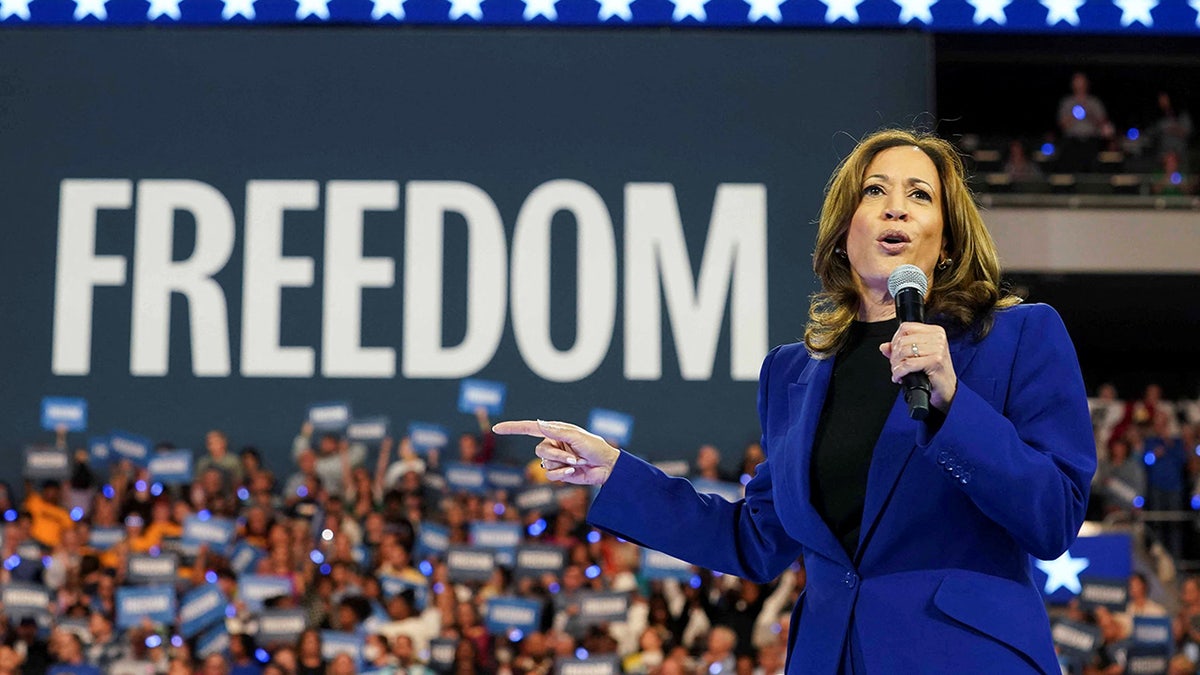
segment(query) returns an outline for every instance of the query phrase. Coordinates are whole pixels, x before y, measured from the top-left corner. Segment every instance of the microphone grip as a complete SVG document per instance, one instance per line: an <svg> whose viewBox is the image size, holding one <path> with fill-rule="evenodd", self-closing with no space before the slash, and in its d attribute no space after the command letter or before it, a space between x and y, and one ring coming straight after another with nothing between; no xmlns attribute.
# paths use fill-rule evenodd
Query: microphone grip
<svg viewBox="0 0 1200 675"><path fill-rule="evenodd" d="M910 418L919 421L925 420L930 411L930 397L931 389L927 374L919 371L905 375L902 379L905 395L905 399L908 405Z"/></svg>

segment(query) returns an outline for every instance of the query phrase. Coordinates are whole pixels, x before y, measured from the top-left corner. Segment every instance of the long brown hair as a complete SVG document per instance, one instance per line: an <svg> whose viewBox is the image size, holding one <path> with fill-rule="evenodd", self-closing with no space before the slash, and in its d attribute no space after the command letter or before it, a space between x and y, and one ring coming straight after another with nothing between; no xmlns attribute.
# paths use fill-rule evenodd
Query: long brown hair
<svg viewBox="0 0 1200 675"><path fill-rule="evenodd" d="M827 185L813 256L813 269L821 283L821 291L812 296L804 341L810 353L819 358L832 357L844 343L849 327L858 314L860 302L848 259L836 253L835 249L844 246L851 219L860 202L863 179L868 165L879 152L896 146L915 146L924 152L936 167L943 191L942 210L946 255L952 261L946 270L936 270L926 308L930 321L942 325L952 334L971 329L979 340L990 331L993 310L1018 304L1020 299L1007 293L1000 285L1000 265L994 242L985 225L965 180L965 169L957 151L950 143L930 133L888 128L869 135L840 163Z"/></svg>

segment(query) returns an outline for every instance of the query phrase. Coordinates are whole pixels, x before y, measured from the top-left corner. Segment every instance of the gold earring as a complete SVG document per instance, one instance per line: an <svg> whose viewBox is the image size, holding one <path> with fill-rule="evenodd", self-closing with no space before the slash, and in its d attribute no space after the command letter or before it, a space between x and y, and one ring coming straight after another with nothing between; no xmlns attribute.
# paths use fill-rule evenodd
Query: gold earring
<svg viewBox="0 0 1200 675"><path fill-rule="evenodd" d="M839 256L845 258L847 257L847 254L845 250L839 247L834 249L834 253Z"/></svg>
<svg viewBox="0 0 1200 675"><path fill-rule="evenodd" d="M950 268L954 261L950 258L946 258L939 262L936 267L938 271L944 271Z"/></svg>

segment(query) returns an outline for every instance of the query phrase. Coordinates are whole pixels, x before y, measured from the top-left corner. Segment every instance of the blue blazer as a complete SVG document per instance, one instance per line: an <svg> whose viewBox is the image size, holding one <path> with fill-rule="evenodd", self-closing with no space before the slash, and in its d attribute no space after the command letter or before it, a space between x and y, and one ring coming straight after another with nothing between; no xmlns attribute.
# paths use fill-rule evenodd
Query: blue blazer
<svg viewBox="0 0 1200 675"><path fill-rule="evenodd" d="M1030 579L1031 556L1053 560L1069 548L1083 520L1096 457L1085 392L1073 345L1058 314L1047 305L1027 304L996 312L993 330L981 342L964 337L951 341L950 353L958 379L957 393L939 429L909 419L902 394L897 398L873 451L859 545L852 560L812 506L809 485L811 450L834 359L812 359L801 343L777 347L766 358L761 371L758 404L766 459L737 503L695 491L686 480L670 477L636 457L623 452L590 508L589 521L620 536L701 566L760 582L770 581L803 554L808 585L794 609L788 639L788 675L837 674L844 651L853 652L857 670L876 673L1059 673L1042 595Z"/></svg>

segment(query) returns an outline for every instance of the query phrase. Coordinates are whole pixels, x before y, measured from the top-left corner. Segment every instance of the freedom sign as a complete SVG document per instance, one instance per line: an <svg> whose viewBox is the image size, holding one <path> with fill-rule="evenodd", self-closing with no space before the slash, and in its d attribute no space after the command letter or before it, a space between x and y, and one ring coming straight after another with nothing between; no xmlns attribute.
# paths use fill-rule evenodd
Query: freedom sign
<svg viewBox="0 0 1200 675"><path fill-rule="evenodd" d="M42 399L41 416L41 425L44 430L55 431L61 425L68 431L83 431L87 430L88 412L88 404L85 398L47 396Z"/></svg>
<svg viewBox="0 0 1200 675"><path fill-rule="evenodd" d="M116 623L118 628L125 629L136 626L147 618L156 623L170 625L174 623L176 612L176 600L175 591L172 586L162 585L158 586L134 587L117 587L116 592Z"/></svg>
<svg viewBox="0 0 1200 675"><path fill-rule="evenodd" d="M225 596L217 586L207 584L194 589L184 596L180 604L179 614L180 632L186 639L198 634L214 624L225 619L228 602Z"/></svg>
<svg viewBox="0 0 1200 675"><path fill-rule="evenodd" d="M511 596L494 596L487 601L485 620L485 625L489 633L493 635L506 635L513 629L519 630L524 634L528 634L536 630L540 624L542 606L539 601Z"/></svg>

